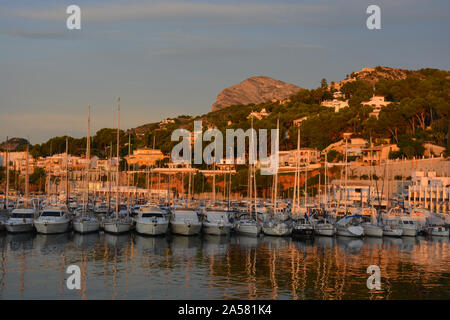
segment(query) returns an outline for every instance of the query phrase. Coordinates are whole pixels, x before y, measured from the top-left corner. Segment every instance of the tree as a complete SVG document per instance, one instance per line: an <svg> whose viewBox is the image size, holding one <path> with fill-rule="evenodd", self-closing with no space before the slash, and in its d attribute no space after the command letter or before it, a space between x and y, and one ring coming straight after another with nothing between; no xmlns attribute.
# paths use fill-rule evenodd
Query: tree
<svg viewBox="0 0 450 320"><path fill-rule="evenodd" d="M382 109L379 115L378 125L379 123L378 131L382 131L387 130L395 140L397 144L399 140L398 137L399 133L405 126L405 120L402 114L398 104L392 103Z"/></svg>

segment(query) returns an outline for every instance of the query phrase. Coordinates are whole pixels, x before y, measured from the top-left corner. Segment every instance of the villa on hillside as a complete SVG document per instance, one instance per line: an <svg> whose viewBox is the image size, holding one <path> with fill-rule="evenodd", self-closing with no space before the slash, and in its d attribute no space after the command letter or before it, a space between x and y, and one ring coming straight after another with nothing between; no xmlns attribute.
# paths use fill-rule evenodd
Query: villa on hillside
<svg viewBox="0 0 450 320"><path fill-rule="evenodd" d="M344 108L349 107L348 100L344 101L338 100L339 99L334 99L332 100L326 100L321 103L322 106L329 108L333 108L336 113L340 111L340 110Z"/></svg>
<svg viewBox="0 0 450 320"><path fill-rule="evenodd" d="M368 101L362 101L361 104L364 105L369 106L373 108L373 111L368 115L373 116L375 116L378 120L379 114L382 108L390 104L392 102L386 101L385 102L385 97L381 96L374 96Z"/></svg>
<svg viewBox="0 0 450 320"><path fill-rule="evenodd" d="M138 164L140 166L150 166L155 165L158 160L161 160L165 158L164 154L158 149L142 148L133 151L133 155L129 156L126 157L127 163L130 165Z"/></svg>
<svg viewBox="0 0 450 320"><path fill-rule="evenodd" d="M26 171L27 161L26 162L27 153L25 152L9 152L8 154L8 158L11 170L15 169L19 171L24 172ZM32 157L31 153L28 159L29 169L31 173L33 172L36 165L36 160ZM1 152L0 155L0 166L5 167L6 167L6 152Z"/></svg>
<svg viewBox="0 0 450 320"><path fill-rule="evenodd" d="M388 160L390 152L394 152L400 150L398 146L395 144L384 144L386 145L381 145L375 146L372 148L367 148L363 149L363 159L362 157L363 162L368 163L372 162L373 163L379 163L377 164L384 162Z"/></svg>
<svg viewBox="0 0 450 320"><path fill-rule="evenodd" d="M265 108L264 108L259 112L252 111L247 117L247 119L249 119L253 117L258 119L259 120L260 120L265 117L269 116L269 112L268 114Z"/></svg>
<svg viewBox="0 0 450 320"><path fill-rule="evenodd" d="M347 139L347 145L345 139L342 139L335 143L331 144L322 151L323 154L327 153L331 150L334 150L340 153L345 155L346 150L347 148L347 155L350 156L361 156L362 154L363 149L365 149L368 143L368 141L364 139L360 138L351 138Z"/></svg>
<svg viewBox="0 0 450 320"><path fill-rule="evenodd" d="M164 119L166 120L162 120L159 124L160 127L163 127L169 124L174 124L175 122L175 120L171 119Z"/></svg>
<svg viewBox="0 0 450 320"><path fill-rule="evenodd" d="M301 125L302 122L308 119L308 116L306 116L301 118L300 118L293 121L293 126L297 127Z"/></svg>
<svg viewBox="0 0 450 320"><path fill-rule="evenodd" d="M426 143L422 146L425 148L424 152L424 156L426 157L430 157L437 156L437 157L441 156L445 154L446 148L441 146L435 145L430 143Z"/></svg>
<svg viewBox="0 0 450 320"><path fill-rule="evenodd" d="M296 166L297 160L300 165L309 164L315 162L319 162L321 154L317 149L309 148L300 148L299 150L295 149L286 151L279 151L279 160L280 166Z"/></svg>

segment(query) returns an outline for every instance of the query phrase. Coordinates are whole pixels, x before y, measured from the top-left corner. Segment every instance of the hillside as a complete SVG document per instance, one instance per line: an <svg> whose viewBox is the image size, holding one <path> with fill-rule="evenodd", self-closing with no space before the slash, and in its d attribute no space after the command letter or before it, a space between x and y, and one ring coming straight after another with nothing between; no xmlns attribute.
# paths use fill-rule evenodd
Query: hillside
<svg viewBox="0 0 450 320"><path fill-rule="evenodd" d="M245 130L250 127L249 112L265 109L269 115L253 122L255 129L268 129L276 127L277 119L280 123L280 150L288 150L296 147L297 127L293 127L293 120L308 117L301 125L301 146L315 148L322 150L332 143L342 139L343 132L352 132L354 137L381 139L388 139L399 146L400 152L392 156L409 158L422 156L424 151L424 143L436 144L450 149L449 133L450 129L450 72L436 69L407 70L379 67L352 74L353 80L344 82L339 89L349 102L349 106L336 113L332 109L321 106L322 102L333 98L335 88L325 85L326 81L318 88L310 90L304 89L282 100L269 101L257 104L237 104L195 117L181 116L155 123L150 123L121 133L122 156L127 154L128 133L131 133L132 144L133 148L144 147L152 147L154 139L156 148L160 148L165 153L170 153L176 142L171 142L171 133L178 128L185 128L193 132L193 121L201 119L204 131L209 127L215 127L223 132L229 128L234 129L241 128ZM100 129L94 137L91 145L93 154L104 157L107 148L115 139L116 129ZM57 137L41 145L32 146L34 155L64 152L65 137ZM370 115L373 109L360 103L369 100L373 95L380 95L386 98L391 104L381 110L378 119ZM69 138L70 149L77 153L84 152L85 138L77 139ZM375 87L370 81L376 81Z"/></svg>
<svg viewBox="0 0 450 320"><path fill-rule="evenodd" d="M363 81L368 83L374 85L381 80L403 80L409 77L414 77L421 80L425 80L426 76L418 70L409 70L405 69L393 68L383 66L373 67L374 68L366 67L368 68L363 68L359 71L353 72L349 75L347 75L346 79L336 83L331 83L329 87L331 89L339 89L346 83L354 81Z"/></svg>
<svg viewBox="0 0 450 320"><path fill-rule="evenodd" d="M6 150L7 146L8 146L9 151L13 151L12 152L21 150L24 147L29 144L30 144L28 140L21 138L12 138L8 140L8 145L5 141L0 144L0 149L2 150Z"/></svg>

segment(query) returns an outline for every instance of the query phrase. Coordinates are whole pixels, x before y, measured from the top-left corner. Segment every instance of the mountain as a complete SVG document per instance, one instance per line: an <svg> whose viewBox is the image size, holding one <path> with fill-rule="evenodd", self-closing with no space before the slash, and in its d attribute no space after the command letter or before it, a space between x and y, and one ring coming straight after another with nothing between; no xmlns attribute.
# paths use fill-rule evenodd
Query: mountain
<svg viewBox="0 0 450 320"><path fill-rule="evenodd" d="M212 105L211 110L215 111L234 105L260 104L261 103L285 99L301 90L301 88L295 85L291 84L265 76L255 76L247 79L238 84L234 85L223 90L217 97L216 102Z"/></svg>
<svg viewBox="0 0 450 320"><path fill-rule="evenodd" d="M8 145L5 140L4 142L0 144L0 149L2 150L6 150L6 147L9 146L8 149L13 152L16 151L22 147L30 144L28 140L21 138L12 138L8 140Z"/></svg>

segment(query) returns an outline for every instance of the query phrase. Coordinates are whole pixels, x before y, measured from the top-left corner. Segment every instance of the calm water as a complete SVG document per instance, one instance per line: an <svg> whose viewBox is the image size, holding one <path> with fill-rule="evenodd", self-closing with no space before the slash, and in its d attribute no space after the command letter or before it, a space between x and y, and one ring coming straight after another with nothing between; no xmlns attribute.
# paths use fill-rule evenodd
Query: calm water
<svg viewBox="0 0 450 320"><path fill-rule="evenodd" d="M239 236L220 238L211 236L195 237L172 236L167 238L150 238L132 234L117 236L102 233L82 236L77 234L47 235L26 234L14 235L2 233L0 237L1 258L0 271L0 299L7 299L437 299L450 298L450 247L448 238L358 239L316 237L314 241L295 241L288 238L261 237L257 239ZM82 290L69 290L66 286L66 269L71 263L80 266L82 275ZM366 267L373 264L381 266L381 290L370 292L366 286Z"/></svg>

